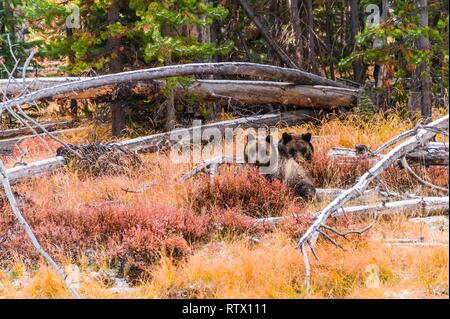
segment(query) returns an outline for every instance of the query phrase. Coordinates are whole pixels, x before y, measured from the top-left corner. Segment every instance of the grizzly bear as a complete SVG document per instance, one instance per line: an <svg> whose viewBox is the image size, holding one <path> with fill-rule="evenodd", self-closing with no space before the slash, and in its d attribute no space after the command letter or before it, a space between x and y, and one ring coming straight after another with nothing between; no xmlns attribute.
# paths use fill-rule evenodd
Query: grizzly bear
<svg viewBox="0 0 450 319"><path fill-rule="evenodd" d="M249 138L244 150L244 158L246 162L262 167L271 165L270 161L275 159L275 164L270 174L266 174L267 178L272 179L276 178L294 189L297 196L307 199L313 199L317 193L311 178L305 170L297 161L298 157L302 157L310 162L314 149L311 140L311 134L309 133L299 135L287 133L283 133L282 137L277 144L273 143L270 136L263 140L258 140L253 137ZM258 145L265 146L258 149Z"/></svg>

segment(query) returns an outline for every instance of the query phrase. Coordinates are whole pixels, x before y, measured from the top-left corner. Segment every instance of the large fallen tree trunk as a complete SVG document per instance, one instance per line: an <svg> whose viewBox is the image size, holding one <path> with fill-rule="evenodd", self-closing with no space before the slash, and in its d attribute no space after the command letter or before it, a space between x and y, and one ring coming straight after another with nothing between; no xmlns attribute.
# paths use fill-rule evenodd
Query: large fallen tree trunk
<svg viewBox="0 0 450 319"><path fill-rule="evenodd" d="M355 105L357 100L358 90L325 86L304 86L287 83L260 81L241 81L219 80L199 80L184 90L188 93L197 93L211 99L223 98L239 102L245 104L263 104L286 105L294 105L302 107L332 108L333 107L350 107ZM178 89L178 93L183 89Z"/></svg>
<svg viewBox="0 0 450 319"><path fill-rule="evenodd" d="M436 165L449 166L449 143L430 142L430 143L407 154L406 159L410 160L414 162L423 164L426 166Z"/></svg>
<svg viewBox="0 0 450 319"><path fill-rule="evenodd" d="M287 112L279 114L270 114L258 116L248 117L232 120L213 123L201 126L178 129L173 131L127 140L117 143L118 144L126 147L130 150L143 153L148 152L154 152L166 149L172 145L175 141L171 141L171 137L175 135L190 134L192 137L192 132L196 129L216 128L223 132L226 128L233 129L240 127L243 128L252 127L271 126L279 124L289 124L309 122L315 119L315 113L310 110L308 111L299 111ZM7 169L8 177L11 183L16 183L24 179L38 176L47 175L61 168L65 165L65 159L61 156L57 156L52 158L30 163L24 166L19 166Z"/></svg>
<svg viewBox="0 0 450 319"><path fill-rule="evenodd" d="M58 85L32 92L20 97L0 103L0 110L4 108L18 106L38 100L68 93L70 92L79 91L110 85L140 81L161 79L169 77L199 75L226 75L249 76L253 77L292 82L297 84L345 87L341 84L323 77L299 70L252 63L238 62L225 62L221 63L202 63L178 65L131 71L105 75Z"/></svg>
<svg viewBox="0 0 450 319"><path fill-rule="evenodd" d="M230 101L252 105L264 104L283 105L293 105L301 107L331 108L336 107L351 107L355 105L357 98L358 90L333 86L307 85L299 85L289 82L254 81L232 80L197 80L187 86L180 85L174 88L175 98L186 97L193 93L197 94L209 100L220 100L226 103ZM147 98L161 94L166 81L156 80L154 81L140 81L132 83L113 84L80 91L74 91L56 95L55 99L69 98L74 99L99 99L114 95L120 89L124 89L135 98ZM48 88L57 83L68 83L73 82L78 78L58 78L58 82L44 81L46 78L37 78L35 87ZM21 80L17 80L19 84L10 86L7 91L13 95L22 92Z"/></svg>

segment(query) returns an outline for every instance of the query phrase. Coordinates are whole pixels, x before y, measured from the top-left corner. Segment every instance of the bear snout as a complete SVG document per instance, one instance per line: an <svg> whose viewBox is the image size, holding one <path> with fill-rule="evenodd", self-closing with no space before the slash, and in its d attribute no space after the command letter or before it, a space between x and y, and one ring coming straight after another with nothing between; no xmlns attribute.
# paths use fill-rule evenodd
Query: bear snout
<svg viewBox="0 0 450 319"><path fill-rule="evenodd" d="M316 196L316 190L314 186L310 184L304 183L300 183L295 186L295 191L297 196L301 197L307 200L311 200L315 198Z"/></svg>

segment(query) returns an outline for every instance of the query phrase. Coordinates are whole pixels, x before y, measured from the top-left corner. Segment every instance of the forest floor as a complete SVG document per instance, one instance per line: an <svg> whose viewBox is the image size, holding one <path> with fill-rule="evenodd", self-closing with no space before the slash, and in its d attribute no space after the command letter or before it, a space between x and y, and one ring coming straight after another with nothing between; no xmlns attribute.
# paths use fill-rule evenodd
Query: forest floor
<svg viewBox="0 0 450 319"><path fill-rule="evenodd" d="M352 235L348 241L337 239L347 250L341 250L320 238L317 244L319 260L311 260L312 274L311 290L306 292L303 287L305 273L303 259L296 247L296 240L311 220L312 213L325 206L331 197L306 203L296 198L285 186L277 182L270 182L252 168L237 169L234 165L224 167L212 184L208 176L199 175L185 182L179 182L179 177L193 166L188 164L168 165L170 159L166 153L142 155L143 164L120 175L92 176L70 165L65 170L46 177L32 179L14 186L21 209L42 244L74 279L82 296L88 298L449 298L449 237L448 216L406 218L402 216L379 220L370 231L360 236ZM313 140L315 151L312 162L304 164L319 188L348 187L369 167L369 162L360 160L343 164L325 156L328 150L336 146L353 148L355 144L364 144L373 149L400 133L414 126L397 115L386 116L375 115L363 121L357 116L331 117L316 125L306 124L282 130L297 133L310 132L319 137ZM0 298L67 298L71 297L54 271L41 260L15 221L4 197L0 197ZM401 169L394 167L381 176L392 191L415 192L432 196L438 194L422 188ZM416 168L424 176L435 184L448 187L448 168ZM50 156L41 145L34 139L22 144L29 149L25 162ZM339 229L357 228L371 222L366 218L344 217L331 221ZM252 218L289 215L295 212L300 218L289 219L277 226L254 223ZM91 127L85 132L65 137L68 142L88 142L103 129ZM394 241L406 239L428 243L432 245L404 245ZM124 190L137 190L150 183L151 187L142 192L132 193ZM18 159L4 157L10 167ZM380 200L376 198L365 198L364 204ZM51 143L53 149L59 145Z"/></svg>

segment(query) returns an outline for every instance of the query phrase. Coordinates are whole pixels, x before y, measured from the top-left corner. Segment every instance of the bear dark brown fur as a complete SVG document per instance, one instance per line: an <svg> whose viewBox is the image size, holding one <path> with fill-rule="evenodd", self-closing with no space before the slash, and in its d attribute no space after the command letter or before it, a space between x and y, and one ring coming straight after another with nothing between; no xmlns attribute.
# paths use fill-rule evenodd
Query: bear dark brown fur
<svg viewBox="0 0 450 319"><path fill-rule="evenodd" d="M261 150L256 149L257 144L253 138L248 142L244 151L244 158L247 163L251 157L254 160L250 163L260 166L268 166L270 155L274 152L277 159L276 166L273 173L266 175L270 179L275 178L282 181L295 190L297 196L308 199L315 198L316 191L311 178L301 165L297 161L298 156L310 161L314 149L311 140L311 134L309 133L298 135L283 133L282 137L278 143L270 143L270 135L264 140L258 141L263 144L266 143L266 148L263 153L269 154L265 160L255 160L254 153Z"/></svg>

